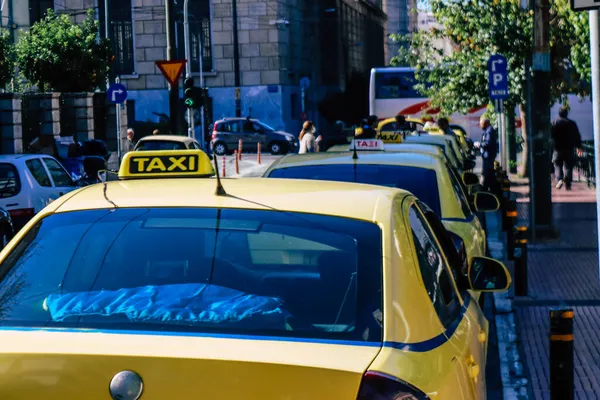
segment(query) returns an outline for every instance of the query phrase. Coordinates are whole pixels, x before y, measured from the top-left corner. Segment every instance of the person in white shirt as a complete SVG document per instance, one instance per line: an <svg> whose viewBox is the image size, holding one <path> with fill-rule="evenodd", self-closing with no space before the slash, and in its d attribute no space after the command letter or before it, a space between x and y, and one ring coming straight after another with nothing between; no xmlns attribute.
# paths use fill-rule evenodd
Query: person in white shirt
<svg viewBox="0 0 600 400"><path fill-rule="evenodd" d="M311 121L307 121L303 124L303 128L300 133L299 138L300 143L299 154L311 153L315 152L315 132L316 130L314 125Z"/></svg>

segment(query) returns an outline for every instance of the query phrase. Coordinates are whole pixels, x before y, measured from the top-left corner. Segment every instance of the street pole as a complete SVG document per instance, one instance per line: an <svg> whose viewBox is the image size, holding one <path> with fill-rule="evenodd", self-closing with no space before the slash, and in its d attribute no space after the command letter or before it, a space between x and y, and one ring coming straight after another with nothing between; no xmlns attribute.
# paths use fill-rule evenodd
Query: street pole
<svg viewBox="0 0 600 400"><path fill-rule="evenodd" d="M589 14L590 44L591 66L592 90L593 118L594 145L595 155L596 198L600 200L600 188L597 183L600 172L600 31L599 10L591 10ZM600 201L596 201L597 209L597 216L598 232L600 232ZM600 246L600 235L598 235L599 244Z"/></svg>
<svg viewBox="0 0 600 400"><path fill-rule="evenodd" d="M191 49L189 25L189 0L184 0L184 39L186 64L186 78L191 78L192 73L191 66ZM193 110L190 108L187 109L188 119L188 137L191 138L193 137L194 129Z"/></svg>
<svg viewBox="0 0 600 400"><path fill-rule="evenodd" d="M120 165L121 160L122 156L122 152L121 147L122 149L121 140L121 104L116 104L116 114L117 136L117 152L119 164ZM120 78L118 75L115 79L115 83L119 84L120 82Z"/></svg>
<svg viewBox="0 0 600 400"><path fill-rule="evenodd" d="M203 101L200 110L201 134L200 142L202 147L207 150L207 145L205 142L205 105ZM199 59L200 87L204 89L203 66L203 51L202 34L200 34L198 42L199 44ZM203 99L207 101L207 98Z"/></svg>
<svg viewBox="0 0 600 400"><path fill-rule="evenodd" d="M233 30L234 71L235 87L235 101L236 117L241 117L241 105L240 72L239 60L240 56L239 53L238 30L237 4L237 0L232 0L232 8Z"/></svg>
<svg viewBox="0 0 600 400"><path fill-rule="evenodd" d="M505 120L504 104L504 100L499 100L499 124L501 139L501 155L500 153L501 158L500 163L504 170L508 173L509 169L508 164L507 134Z"/></svg>
<svg viewBox="0 0 600 400"><path fill-rule="evenodd" d="M104 17L105 37L107 40L110 39L109 32L110 25L109 22L109 0L104 0ZM106 77L106 87L107 91L110 86L110 73L108 73Z"/></svg>
<svg viewBox="0 0 600 400"><path fill-rule="evenodd" d="M175 60L176 58L175 16L174 9L174 0L166 0L165 5L166 24L167 52L167 60ZM169 103L170 115L171 133L176 134L179 123L179 116L178 107L179 103L178 82L174 82L174 84L169 86Z"/></svg>
<svg viewBox="0 0 600 400"><path fill-rule="evenodd" d="M533 162L535 167L530 176L533 188L532 206L535 210L535 218L534 222L536 233L539 237L540 231L544 230L551 234L552 228L552 202L551 161L549 144L550 140L550 107L551 103L550 78L549 20L549 0L535 0L534 19L534 49L532 66L533 72L532 93L536 93L532 98L532 148Z"/></svg>

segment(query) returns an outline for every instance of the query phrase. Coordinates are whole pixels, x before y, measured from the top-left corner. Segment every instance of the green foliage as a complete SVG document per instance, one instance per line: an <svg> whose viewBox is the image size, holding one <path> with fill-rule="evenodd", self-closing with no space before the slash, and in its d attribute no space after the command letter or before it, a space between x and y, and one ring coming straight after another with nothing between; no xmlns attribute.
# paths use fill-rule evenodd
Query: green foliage
<svg viewBox="0 0 600 400"><path fill-rule="evenodd" d="M3 88L10 82L13 77L14 67L14 47L11 42L10 37L10 33L6 30L0 30L0 88Z"/></svg>
<svg viewBox="0 0 600 400"><path fill-rule="evenodd" d="M37 85L41 91L52 90L62 92L75 92L92 91L104 84L108 70L108 63L112 56L109 44L105 39L99 39L98 35L99 29L98 21L94 20L92 10L88 11L87 17L81 24L73 24L66 14L56 15L52 10L48 10L47 17L33 25L29 32L24 32L17 46L17 61L25 77L33 84Z"/></svg>
<svg viewBox="0 0 600 400"><path fill-rule="evenodd" d="M465 113L470 109L489 103L487 61L491 54L503 54L509 62L509 104L523 104L525 100L525 85L527 74L524 61L533 51L533 11L521 9L519 0L430 0L429 5L437 22L442 25L443 29L416 33L411 37L395 37L400 41L407 41L408 45L392 61L392 65L409 65L415 67L417 81L431 83L429 90L421 83L416 88L427 97L446 114L457 112ZM590 75L589 40L587 13L574 13L570 9L568 0L551 0L551 26L552 94L556 100L569 93L586 94L585 85L580 84L580 80L588 80ZM450 54L444 54L435 44L436 39L449 39L456 49Z"/></svg>

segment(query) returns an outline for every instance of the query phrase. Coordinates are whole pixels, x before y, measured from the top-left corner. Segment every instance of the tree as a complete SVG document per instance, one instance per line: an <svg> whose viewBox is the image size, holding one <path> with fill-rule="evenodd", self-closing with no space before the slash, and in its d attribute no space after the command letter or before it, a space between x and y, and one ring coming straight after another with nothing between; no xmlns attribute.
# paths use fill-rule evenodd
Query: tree
<svg viewBox="0 0 600 400"><path fill-rule="evenodd" d="M421 93L431 99L432 104L446 114L454 112L466 113L470 109L491 104L488 92L487 60L491 54L502 54L507 58L509 65L509 88L510 96L505 106L509 110L518 105L521 117L523 139L527 138L526 125L526 80L531 71L526 69L525 60L533 51L533 11L521 9L519 0L430 0L429 5L437 22L442 25L443 29L417 33L409 37L395 37L408 43L391 62L395 65L410 65L416 68L417 88ZM575 93L584 97L588 92L587 85L580 82L588 82L590 76L589 39L587 13L575 13L570 9L568 0L551 0L550 38L552 94L555 100L565 100L568 93ZM446 56L434 43L435 39L450 39L455 46L455 52ZM527 150L525 141L524 145L525 167L523 173L527 173ZM426 87L425 82L429 82L430 86Z"/></svg>
<svg viewBox="0 0 600 400"><path fill-rule="evenodd" d="M4 88L11 80L13 78L14 64L14 47L11 42L10 37L10 33L6 30L0 30L0 88Z"/></svg>
<svg viewBox="0 0 600 400"><path fill-rule="evenodd" d="M112 58L111 48L107 40L98 37L99 27L98 21L94 20L92 10L88 11L87 18L80 24L73 24L67 14L57 15L49 9L47 16L42 20L34 24L28 32L24 32L16 47L18 64L24 76L33 84L37 85L40 91L52 90L62 92L73 92L92 91L104 84L108 70L108 64Z"/></svg>

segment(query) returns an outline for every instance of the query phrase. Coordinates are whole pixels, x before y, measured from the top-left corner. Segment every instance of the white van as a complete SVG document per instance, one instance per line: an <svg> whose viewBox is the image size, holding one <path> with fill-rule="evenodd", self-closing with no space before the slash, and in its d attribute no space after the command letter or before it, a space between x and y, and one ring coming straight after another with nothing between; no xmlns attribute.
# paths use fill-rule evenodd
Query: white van
<svg viewBox="0 0 600 400"><path fill-rule="evenodd" d="M4 208L11 216L16 232L21 228L38 212L52 201L57 199L64 194L78 188L76 184L63 167L55 158L44 154L24 155L0 155L0 207Z"/></svg>

